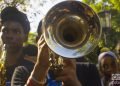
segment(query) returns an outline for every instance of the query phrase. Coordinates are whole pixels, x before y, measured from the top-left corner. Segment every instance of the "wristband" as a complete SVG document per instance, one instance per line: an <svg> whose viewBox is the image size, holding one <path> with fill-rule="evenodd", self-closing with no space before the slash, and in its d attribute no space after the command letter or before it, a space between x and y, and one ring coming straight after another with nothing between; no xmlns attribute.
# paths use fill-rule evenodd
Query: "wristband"
<svg viewBox="0 0 120 86"><path fill-rule="evenodd" d="M46 83L46 79L42 81L40 81L36 80L33 76L29 78L31 79L38 84L45 84Z"/></svg>

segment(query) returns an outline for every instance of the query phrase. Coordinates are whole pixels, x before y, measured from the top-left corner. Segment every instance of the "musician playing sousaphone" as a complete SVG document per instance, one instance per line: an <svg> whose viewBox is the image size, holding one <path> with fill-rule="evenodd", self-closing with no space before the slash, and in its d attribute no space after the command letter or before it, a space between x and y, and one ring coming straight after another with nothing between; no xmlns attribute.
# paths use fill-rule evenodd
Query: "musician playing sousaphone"
<svg viewBox="0 0 120 86"><path fill-rule="evenodd" d="M101 82L99 76L98 71L94 65L84 64L77 64L76 66L76 58L81 57L85 56L84 55L89 53L96 45L100 37L101 31L101 30L98 17L95 13L90 7L83 3L78 1L66 1L59 3L56 5L51 9L50 10L42 21L41 25L38 29L41 29L41 27L43 32L38 41L38 52L37 61L32 72L27 81L25 85L26 86L101 86ZM15 75L13 76L16 76L16 79L22 80L21 78ZM16 70L16 74L22 74L20 70L19 73ZM26 68L22 66L21 69L27 70L26 69ZM13 78L13 83L14 85L15 78ZM20 83L16 83L19 84L20 86ZM37 32L40 33L41 33L41 32Z"/></svg>

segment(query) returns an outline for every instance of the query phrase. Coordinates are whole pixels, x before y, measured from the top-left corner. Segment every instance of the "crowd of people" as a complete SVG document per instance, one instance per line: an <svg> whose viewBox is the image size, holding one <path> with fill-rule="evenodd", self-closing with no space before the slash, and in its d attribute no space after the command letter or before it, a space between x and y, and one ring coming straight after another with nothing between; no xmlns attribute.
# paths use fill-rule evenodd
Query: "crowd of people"
<svg viewBox="0 0 120 86"><path fill-rule="evenodd" d="M62 70L59 70L55 75L51 68L50 69L51 64L49 60L49 52L51 51L47 45L44 38L42 31L42 19L40 22L37 30L36 45L28 44L30 45L24 46L23 47L24 42L26 42L28 38L28 36L30 29L30 23L27 17L27 15L20 11L15 7L9 7L11 6L4 8L1 13L1 24L0 28L1 38L1 46L0 48L4 47L5 49L1 51L0 52L5 52L6 55L0 57L0 61L2 61L1 59L5 58L5 66L4 64L5 70L5 80L0 80L0 86L113 86L115 85L111 85L115 83L112 79L112 74L120 74L120 43L117 44L116 48L117 54L112 51L101 52L98 57L98 67L95 66L97 65L90 62L88 62L85 58L85 57L74 59L63 58L63 66ZM0 79L2 79L1 77L3 73L2 72L2 67L0 70ZM52 53L56 58L60 57L61 58L60 56L54 53ZM1 81L5 81L4 83Z"/></svg>

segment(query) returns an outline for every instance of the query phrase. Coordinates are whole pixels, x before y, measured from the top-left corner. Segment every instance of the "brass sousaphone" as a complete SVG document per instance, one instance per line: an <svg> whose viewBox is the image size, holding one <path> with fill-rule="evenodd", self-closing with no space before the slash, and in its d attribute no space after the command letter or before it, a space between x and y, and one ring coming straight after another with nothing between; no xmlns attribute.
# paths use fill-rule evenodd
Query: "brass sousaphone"
<svg viewBox="0 0 120 86"><path fill-rule="evenodd" d="M44 37L47 44L52 51L59 55L63 57L70 58L76 58L81 57L87 54L93 50L96 46L97 45L101 35L102 30L101 28L100 21L98 15L94 12L92 8L85 4L79 1L64 1L57 4L50 9L43 20L42 26L44 33Z"/></svg>

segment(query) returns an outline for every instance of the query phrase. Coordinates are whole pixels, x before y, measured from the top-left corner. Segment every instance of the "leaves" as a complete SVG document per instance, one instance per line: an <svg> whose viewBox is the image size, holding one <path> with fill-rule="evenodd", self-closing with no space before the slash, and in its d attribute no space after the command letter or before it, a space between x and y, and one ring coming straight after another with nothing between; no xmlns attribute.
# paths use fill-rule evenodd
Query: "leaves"
<svg viewBox="0 0 120 86"><path fill-rule="evenodd" d="M82 1L86 3L91 7L92 7L95 12L98 13L102 11L108 10L109 12L110 10L111 16L111 22L110 20L111 24L111 28L103 28L102 38L101 39L98 45L99 47L97 49L106 47L111 50L115 50L114 49L118 40L120 40L120 0L94 0L96 1L90 0L84 0ZM91 61L96 63L97 60L94 58L97 57L96 53L96 49L86 57L90 58L88 59L92 59L93 60Z"/></svg>
<svg viewBox="0 0 120 86"><path fill-rule="evenodd" d="M24 44L35 44L36 46L36 33L32 32L30 32L28 37L29 37L27 42Z"/></svg>

